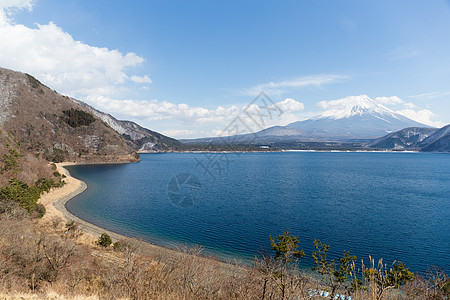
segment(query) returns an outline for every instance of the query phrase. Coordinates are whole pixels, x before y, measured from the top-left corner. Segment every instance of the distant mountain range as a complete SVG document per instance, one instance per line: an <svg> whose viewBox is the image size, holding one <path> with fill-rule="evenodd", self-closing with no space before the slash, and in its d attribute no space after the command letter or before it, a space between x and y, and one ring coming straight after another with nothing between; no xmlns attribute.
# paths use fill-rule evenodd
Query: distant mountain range
<svg viewBox="0 0 450 300"><path fill-rule="evenodd" d="M126 141L131 148L137 151L144 152L153 152L173 150L182 150L186 146L179 141L143 127L132 121L120 120L116 119L112 115L102 112L83 102L75 99L71 99L75 102L87 109L96 116L102 120L125 138Z"/></svg>
<svg viewBox="0 0 450 300"><path fill-rule="evenodd" d="M42 84L31 75L0 68L0 136L3 141L0 150L0 156L8 152L14 140L15 149L26 152L30 161L32 156L49 160L87 162L124 161L136 161L136 151L149 152L183 151L188 150L212 150L204 145L219 145L214 150L237 150L241 151L265 149L307 149L342 150L371 149L410 150L449 152L449 126L439 129L431 128L400 115L377 103L366 96L355 96L336 101L321 115L311 119L292 123L286 126L274 126L257 132L231 137L225 139L215 137L180 141L150 130L130 121L119 120L80 101L62 95ZM229 141L233 141L232 148L228 147Z"/></svg>
<svg viewBox="0 0 450 300"><path fill-rule="evenodd" d="M417 122L395 112L369 98L368 96L363 95L361 96L353 96L334 101L329 109L320 115L307 120L295 122L284 126L274 126L255 133L241 135L225 140L232 140L242 144L247 143L254 145L269 145L305 142L358 142L369 141L373 139L407 127L428 127L425 125ZM225 139L219 138L201 138L203 139L186 140L182 140L185 144L208 143L223 143Z"/></svg>
<svg viewBox="0 0 450 300"><path fill-rule="evenodd" d="M420 128L416 127L406 128L401 130L376 139L366 144L367 147L391 150L408 150L428 152L450 152L450 124L440 129L432 128Z"/></svg>

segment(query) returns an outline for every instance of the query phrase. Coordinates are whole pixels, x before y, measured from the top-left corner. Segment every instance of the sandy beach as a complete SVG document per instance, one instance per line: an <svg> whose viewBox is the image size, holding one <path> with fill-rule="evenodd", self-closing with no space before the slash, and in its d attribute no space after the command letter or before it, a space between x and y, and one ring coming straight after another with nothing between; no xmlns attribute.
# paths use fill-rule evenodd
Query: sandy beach
<svg viewBox="0 0 450 300"><path fill-rule="evenodd" d="M46 207L46 213L43 218L43 223L50 223L56 218L61 219L65 223L71 220L75 221L86 235L83 240L89 241L90 242L96 240L101 233L107 233L115 240L123 239L127 237L107 230L87 222L70 213L65 207L66 202L84 191L87 187L86 183L71 176L69 172L65 167L66 166L74 165L76 163L57 163L57 171L66 176L64 179L66 183L63 187L52 189L49 193L42 195L39 201L42 204Z"/></svg>

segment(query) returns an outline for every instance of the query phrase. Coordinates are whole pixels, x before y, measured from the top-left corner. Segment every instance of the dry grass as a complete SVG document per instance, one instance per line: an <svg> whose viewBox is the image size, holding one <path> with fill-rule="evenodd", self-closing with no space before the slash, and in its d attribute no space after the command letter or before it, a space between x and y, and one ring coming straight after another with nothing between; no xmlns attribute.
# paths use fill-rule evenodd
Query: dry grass
<svg viewBox="0 0 450 300"><path fill-rule="evenodd" d="M274 300L282 299L279 283L275 280L278 264L270 255L263 255L256 259L251 267L238 264L226 264L203 256L202 246L182 246L176 251L164 251L158 252L144 243L134 240L123 241L120 251L115 251L112 247L104 248L97 246L91 241L89 245L84 244L83 236L75 224L67 224L55 219L52 225L42 225L41 221L30 217L17 207L0 214L0 299L270 299ZM443 287L448 280L443 270L435 269L401 289L386 289L380 297L376 291L378 287L371 282L366 282L365 288L351 294L353 299L446 299L443 295ZM331 290L323 282L291 267L287 275L286 280L285 299L310 299L308 292L312 290ZM312 299L326 299L315 295ZM349 295L350 291L338 291Z"/></svg>

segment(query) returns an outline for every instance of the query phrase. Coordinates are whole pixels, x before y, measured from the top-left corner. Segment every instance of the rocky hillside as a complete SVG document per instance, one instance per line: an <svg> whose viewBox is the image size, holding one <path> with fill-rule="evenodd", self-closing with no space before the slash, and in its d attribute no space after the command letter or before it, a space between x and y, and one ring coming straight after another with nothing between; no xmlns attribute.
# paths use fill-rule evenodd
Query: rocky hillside
<svg viewBox="0 0 450 300"><path fill-rule="evenodd" d="M0 126L6 135L10 135L25 152L30 153L36 157L55 162L67 161L90 162L137 161L136 151L144 151L148 152L178 150L184 146L181 142L144 128L135 123L127 121L120 121L109 115L97 110L82 102L62 95L44 85L31 75L0 68Z"/></svg>
<svg viewBox="0 0 450 300"><path fill-rule="evenodd" d="M95 117L84 108L67 97L61 95L42 84L36 79L30 75L4 69L0 69L0 126L15 138L24 150L51 161L94 161L117 160L132 161L136 160L135 155L129 148L124 138L100 119Z"/></svg>
<svg viewBox="0 0 450 300"><path fill-rule="evenodd" d="M389 134L374 140L368 143L367 146L370 147L387 149L400 150L418 150L421 148L419 146L421 142L434 133L439 129L433 128L414 127L410 127Z"/></svg>
<svg viewBox="0 0 450 300"><path fill-rule="evenodd" d="M430 136L421 143L421 151L426 152L450 152L450 124L438 130L432 135Z"/></svg>
<svg viewBox="0 0 450 300"><path fill-rule="evenodd" d="M0 127L0 187L6 186L11 178L17 178L29 184L33 184L40 178L52 178L54 171L44 159L23 150L11 134L6 133L4 129Z"/></svg>
<svg viewBox="0 0 450 300"><path fill-rule="evenodd" d="M126 141L131 148L137 151L144 152L153 152L177 150L182 150L186 148L184 144L177 140L163 135L145 128L135 123L130 121L118 120L109 114L100 111L85 103L75 99L71 99L75 102L86 108L94 115L99 118L119 133Z"/></svg>
<svg viewBox="0 0 450 300"><path fill-rule="evenodd" d="M409 150L427 152L450 152L450 124L440 129L432 128L413 127L407 128L392 133L374 140L368 143L366 147L391 150Z"/></svg>

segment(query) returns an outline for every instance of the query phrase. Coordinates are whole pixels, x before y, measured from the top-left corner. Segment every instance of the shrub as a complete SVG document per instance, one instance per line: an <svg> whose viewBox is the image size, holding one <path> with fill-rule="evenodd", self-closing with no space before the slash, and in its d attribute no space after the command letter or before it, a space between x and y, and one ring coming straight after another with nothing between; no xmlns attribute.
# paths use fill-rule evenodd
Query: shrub
<svg viewBox="0 0 450 300"><path fill-rule="evenodd" d="M100 246L104 247L108 247L112 244L112 240L110 236L106 233L102 233L98 239L97 244Z"/></svg>
<svg viewBox="0 0 450 300"><path fill-rule="evenodd" d="M122 240L120 240L113 243L113 247L115 251L123 252L131 248L131 244L129 242Z"/></svg>
<svg viewBox="0 0 450 300"><path fill-rule="evenodd" d="M38 200L43 192L49 192L52 187L60 187L65 183L62 181L56 183L51 179L44 178L40 178L35 184L30 186L23 181L16 178L14 178L9 181L9 185L4 187L0 188L0 200L3 200L17 203L31 214L35 211L37 212L39 217L43 216L45 212L45 207L37 203Z"/></svg>
<svg viewBox="0 0 450 300"><path fill-rule="evenodd" d="M88 126L95 121L95 119L93 115L84 111L76 109L71 108L70 110L66 110L62 112L66 115L62 118L64 122L65 122L70 126L74 128L81 126Z"/></svg>
<svg viewBox="0 0 450 300"><path fill-rule="evenodd" d="M53 151L53 157L50 158L53 162L58 163L65 161L66 158L69 154L69 152L65 150L57 149L59 148L54 148Z"/></svg>
<svg viewBox="0 0 450 300"><path fill-rule="evenodd" d="M2 158L3 163L5 164L4 169L5 171L18 170L19 166L18 160L20 159L20 156L16 149L11 148L8 146L9 155L5 153Z"/></svg>
<svg viewBox="0 0 450 300"><path fill-rule="evenodd" d="M46 209L44 205L40 203L37 203L35 206L35 212L37 212L38 217L41 218L45 215L46 211Z"/></svg>
<svg viewBox="0 0 450 300"><path fill-rule="evenodd" d="M39 189L34 186L29 186L24 182L15 178L14 178L9 181L9 185L0 189L0 199L16 202L17 203L24 208L31 214L34 210L38 199L39 199L40 193Z"/></svg>
<svg viewBox="0 0 450 300"><path fill-rule="evenodd" d="M348 291L354 290L360 286L362 282L356 278L356 280L352 282L348 282L352 275L355 268L355 262L357 258L356 256L350 256L349 252L344 250L344 256L338 259L338 263L336 263L334 259L330 260L327 258L330 245L323 244L320 240L314 239L314 246L316 250L312 255L316 266L312 268L324 276L322 279L327 285L331 287L331 297L335 297L339 288L343 286Z"/></svg>
<svg viewBox="0 0 450 300"><path fill-rule="evenodd" d="M46 192L48 193L51 189L54 185L55 187L55 183L52 179L44 178L39 178L35 185L38 187L41 193L45 191Z"/></svg>

